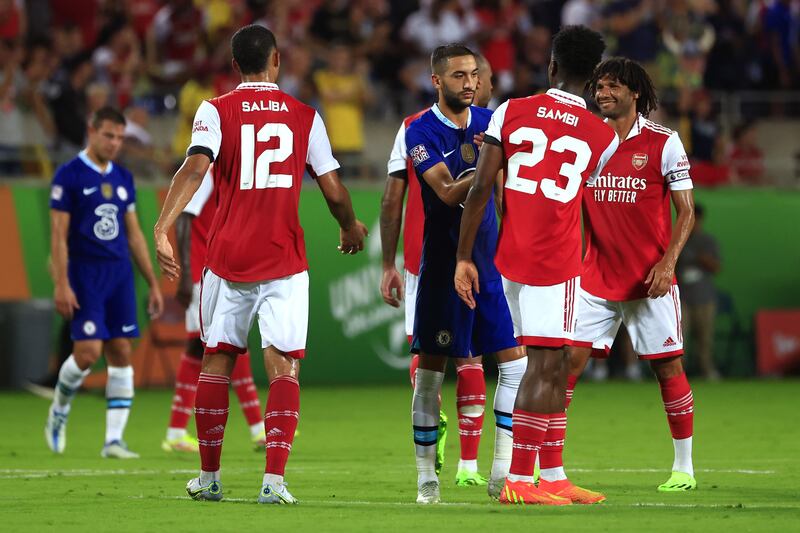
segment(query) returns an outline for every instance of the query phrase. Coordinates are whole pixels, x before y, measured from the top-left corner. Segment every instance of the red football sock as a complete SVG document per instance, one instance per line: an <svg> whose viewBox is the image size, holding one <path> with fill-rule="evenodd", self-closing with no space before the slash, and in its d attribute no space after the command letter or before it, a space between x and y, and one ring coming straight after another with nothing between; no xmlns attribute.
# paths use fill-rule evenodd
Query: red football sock
<svg viewBox="0 0 800 533"><path fill-rule="evenodd" d="M669 378L659 382L662 398L664 404L671 433L674 439L684 439L692 436L693 432L693 397L691 389L684 372L679 375Z"/></svg>
<svg viewBox="0 0 800 533"><path fill-rule="evenodd" d="M266 446L266 464L265 473L283 476L291 448L299 417L299 384L296 378L288 376L280 376L270 383L265 416Z"/></svg>
<svg viewBox="0 0 800 533"><path fill-rule="evenodd" d="M193 411L198 380L202 364L202 360L191 356L187 354L183 354L181 358L177 372L175 386L175 391L172 402L169 428L180 429L185 429Z"/></svg>
<svg viewBox="0 0 800 533"><path fill-rule="evenodd" d="M509 473L521 476L533 476L536 455L544 439L549 423L550 414L544 414L529 412L519 409L514 409L512 419L513 444L512 453L512 460Z"/></svg>
<svg viewBox="0 0 800 533"><path fill-rule="evenodd" d="M563 450L567 421L566 412L551 414L547 431L539 453L540 469L546 469L555 468L563 466Z"/></svg>
<svg viewBox="0 0 800 533"><path fill-rule="evenodd" d="M573 397L575 387L579 378L580 377L569 374L567 380L565 410L568 409Z"/></svg>
<svg viewBox="0 0 800 533"><path fill-rule="evenodd" d="M231 376L231 383L237 396L248 425L252 426L262 422L262 414L258 392L253 380L249 353L245 353L237 357L236 363Z"/></svg>
<svg viewBox="0 0 800 533"><path fill-rule="evenodd" d="M409 373L410 371L410 378L412 387L413 389L415 385L416 371L419 365L419 354L413 354L410 364Z"/></svg>
<svg viewBox="0 0 800 533"><path fill-rule="evenodd" d="M456 387L460 443L462 460L476 460L482 432L486 394L486 388L482 364L470 364L457 367L457 387ZM478 416L467 416L474 413Z"/></svg>
<svg viewBox="0 0 800 533"><path fill-rule="evenodd" d="M201 373L198 380L197 393L195 405L195 415L201 459L202 471L213 472L220 470L220 459L225 427L228 418L229 394L228 390L230 378L226 376L211 374Z"/></svg>

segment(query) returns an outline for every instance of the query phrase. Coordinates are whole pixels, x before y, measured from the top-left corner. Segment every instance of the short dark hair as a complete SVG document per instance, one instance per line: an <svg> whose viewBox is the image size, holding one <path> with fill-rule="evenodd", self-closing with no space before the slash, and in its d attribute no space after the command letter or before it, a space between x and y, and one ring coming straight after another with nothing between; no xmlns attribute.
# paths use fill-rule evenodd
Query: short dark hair
<svg viewBox="0 0 800 533"><path fill-rule="evenodd" d="M605 47L605 42L599 33L584 26L566 26L559 31L552 40L552 54L557 64L562 79L574 82L585 82L590 79L595 68L601 60Z"/></svg>
<svg viewBox="0 0 800 533"><path fill-rule="evenodd" d="M602 78L608 77L624 85L633 92L638 94L636 105L637 112L646 117L658 107L658 98L652 80L642 65L630 59L621 57L612 57L601 62L596 68L589 84L589 89L593 96L596 91L597 85Z"/></svg>
<svg viewBox="0 0 800 533"><path fill-rule="evenodd" d="M118 110L110 106L105 106L92 113L90 119L90 123L93 128L99 128L104 121L109 121L115 124L126 126L126 120L123 114Z"/></svg>
<svg viewBox="0 0 800 533"><path fill-rule="evenodd" d="M443 72L449 59L454 57L471 56L476 57L475 53L465 45L458 43L449 44L438 46L431 55L431 69L433 73L440 74Z"/></svg>
<svg viewBox="0 0 800 533"><path fill-rule="evenodd" d="M254 24L240 28L234 35L231 40L232 55L239 67L241 74L256 74L267 70L267 64L271 53L277 46L274 34L268 29L260 25Z"/></svg>

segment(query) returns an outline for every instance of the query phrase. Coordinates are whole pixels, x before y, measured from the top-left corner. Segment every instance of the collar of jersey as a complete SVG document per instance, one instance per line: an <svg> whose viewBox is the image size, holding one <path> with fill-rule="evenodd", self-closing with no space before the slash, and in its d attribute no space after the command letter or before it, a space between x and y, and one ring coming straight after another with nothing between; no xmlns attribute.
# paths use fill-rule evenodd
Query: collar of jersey
<svg viewBox="0 0 800 533"><path fill-rule="evenodd" d="M108 175L113 169L113 162L109 161L106 170L104 171L94 162L89 158L86 150L82 150L78 155L82 162L102 176Z"/></svg>
<svg viewBox="0 0 800 533"><path fill-rule="evenodd" d="M438 103L434 103L431 109L435 116L444 124L449 127L457 130L462 129L459 127L444 115L439 108ZM471 109L468 108L468 116L466 128L469 128L471 121Z"/></svg>
<svg viewBox="0 0 800 533"><path fill-rule="evenodd" d="M647 119L639 113L637 114L637 118L636 122L628 134L625 140L626 141L640 134L643 127ZM608 123L607 117L604 122Z"/></svg>
<svg viewBox="0 0 800 533"><path fill-rule="evenodd" d="M560 102L570 105L574 105L586 108L586 104L585 100L581 97L555 88L550 88L552 89L547 90L546 94L554 98Z"/></svg>
<svg viewBox="0 0 800 533"><path fill-rule="evenodd" d="M241 82L235 89L257 89L278 90L279 88L277 84L270 82Z"/></svg>

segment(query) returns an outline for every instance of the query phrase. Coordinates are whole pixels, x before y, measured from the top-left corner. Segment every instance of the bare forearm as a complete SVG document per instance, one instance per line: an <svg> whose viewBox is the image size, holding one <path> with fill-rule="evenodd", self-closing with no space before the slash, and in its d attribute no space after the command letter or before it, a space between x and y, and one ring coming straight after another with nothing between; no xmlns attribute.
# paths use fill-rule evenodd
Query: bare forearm
<svg viewBox="0 0 800 533"><path fill-rule="evenodd" d="M401 215L402 203L399 210L396 206L387 207L382 203L380 222L380 231L382 251L383 267L386 268L395 266L395 259L402 222Z"/></svg>
<svg viewBox="0 0 800 533"><path fill-rule="evenodd" d="M166 198L160 215L155 227L155 233L165 233L175 222L178 217L189 202L199 187L206 172L207 168L200 170L189 165L185 162L175 175L172 182Z"/></svg>
<svg viewBox="0 0 800 533"><path fill-rule="evenodd" d="M445 197L441 199L450 206L456 206L465 202L473 182L474 174L458 180L449 185L445 189Z"/></svg>
<svg viewBox="0 0 800 533"><path fill-rule="evenodd" d="M51 249L52 271L54 284L58 285L67 281L68 248L66 239L58 238L53 238L51 244Z"/></svg>
<svg viewBox="0 0 800 533"><path fill-rule="evenodd" d="M340 186L336 194L331 197L325 197L330 211L339 224L340 228L345 229L351 228L355 223L355 215L352 206L351 199L348 192L344 187Z"/></svg>
<svg viewBox="0 0 800 533"><path fill-rule="evenodd" d="M676 263L681 252L682 251L694 225L694 215L691 211L686 213L680 213L677 218L673 229L669 245L663 257L668 259L673 266Z"/></svg>

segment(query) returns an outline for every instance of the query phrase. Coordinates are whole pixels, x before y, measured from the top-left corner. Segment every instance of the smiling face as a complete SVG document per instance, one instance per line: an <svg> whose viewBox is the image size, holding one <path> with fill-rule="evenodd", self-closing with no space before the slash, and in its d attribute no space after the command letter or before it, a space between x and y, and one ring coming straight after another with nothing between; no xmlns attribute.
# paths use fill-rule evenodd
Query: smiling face
<svg viewBox="0 0 800 533"><path fill-rule="evenodd" d="M639 95L631 90L625 85L616 79L609 76L604 76L597 82L594 97L601 113L605 118L614 119L618 119L636 113L636 103Z"/></svg>
<svg viewBox="0 0 800 533"><path fill-rule="evenodd" d="M457 112L462 110L472 105L479 83L477 63L473 55L450 57L442 74L432 74L433 82L440 94L440 101L444 101L448 107Z"/></svg>

